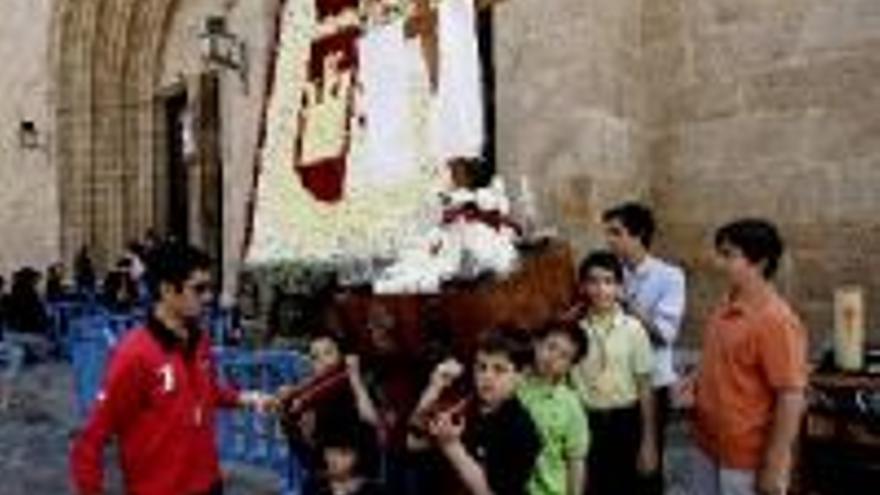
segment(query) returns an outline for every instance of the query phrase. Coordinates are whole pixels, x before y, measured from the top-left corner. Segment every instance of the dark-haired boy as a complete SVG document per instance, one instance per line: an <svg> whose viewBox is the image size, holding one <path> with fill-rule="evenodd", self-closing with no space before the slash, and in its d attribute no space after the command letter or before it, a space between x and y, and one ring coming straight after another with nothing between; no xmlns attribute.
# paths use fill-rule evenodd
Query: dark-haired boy
<svg viewBox="0 0 880 495"><path fill-rule="evenodd" d="M492 332L480 341L474 362L473 371L476 394L475 414L466 419L459 414L441 413L429 424L429 432L460 481L471 495L526 495L527 485L541 447L541 441L530 415L516 395L523 370L531 360L531 350L527 342L503 332Z"/></svg>
<svg viewBox="0 0 880 495"><path fill-rule="evenodd" d="M587 410L593 442L588 457L588 465L590 476L589 491L590 495L617 495L643 493L639 486L641 479L655 473L658 465L653 398L651 387L652 349L646 332L639 320L623 311L619 303L623 272L620 261L613 253L606 251L593 251L582 263L579 270L582 295L585 299L587 312L579 324L588 338L590 353L577 364L572 373L573 382Z"/></svg>
<svg viewBox="0 0 880 495"><path fill-rule="evenodd" d="M718 268L727 280L727 293L709 316L704 330L701 362L696 374L694 419L697 444L693 460L694 493L705 495L782 495L786 493L792 452L804 406L804 391L807 381L806 332L799 319L771 282L784 249L782 241L775 227L764 219L743 219L724 225L714 234Z"/></svg>
<svg viewBox="0 0 880 495"><path fill-rule="evenodd" d="M116 436L126 493L141 495L212 495L222 493L222 487L214 425L215 410L219 407L249 406L263 411L273 405L269 396L255 392L241 392L223 387L218 383L208 335L198 327L202 309L210 297L210 259L198 249L178 244L167 244L158 249L151 280L156 302L146 326L129 332L116 347L107 369L103 385L84 428L74 442L71 454L71 470L76 494L88 495L103 493L103 449L110 439Z"/></svg>
<svg viewBox="0 0 880 495"><path fill-rule="evenodd" d="M346 424L339 424L335 429L326 431L317 438L321 461L317 475L309 478L303 491L304 495L377 495L387 493L371 477L372 471L370 464L371 457L375 455L372 449L374 442L374 431L363 423L355 422Z"/></svg>
<svg viewBox="0 0 880 495"><path fill-rule="evenodd" d="M529 495L581 495L585 485L585 461L589 445L589 431L586 418L580 399L568 382L569 374L575 363L579 362L586 353L587 343L585 336L575 322L567 323L551 323L540 331L535 341L535 352L533 369L525 378L518 391L518 396L532 416L542 440L542 449L528 486Z"/></svg>
<svg viewBox="0 0 880 495"><path fill-rule="evenodd" d="M651 250L656 229L656 223L652 209L640 203L628 202L616 206L602 213L606 239L609 247L622 262L624 267L623 300L626 310L639 319L651 338L654 349L654 366L652 381L655 397L659 467L656 474L644 482L640 492L658 495L664 492L662 466L665 432L670 406L670 388L679 380L673 365L674 347L684 315L686 304L686 286L684 273L681 268L653 255Z"/></svg>

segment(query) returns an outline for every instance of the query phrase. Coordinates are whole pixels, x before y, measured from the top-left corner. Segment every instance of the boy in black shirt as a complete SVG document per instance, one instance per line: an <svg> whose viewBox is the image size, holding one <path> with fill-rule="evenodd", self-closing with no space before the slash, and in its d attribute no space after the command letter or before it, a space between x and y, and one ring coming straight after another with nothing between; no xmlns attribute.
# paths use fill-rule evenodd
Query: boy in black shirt
<svg viewBox="0 0 880 495"><path fill-rule="evenodd" d="M430 435L470 495L518 495L526 493L526 486L541 448L540 439L532 419L515 394L523 369L531 360L531 349L525 335L516 335L511 332L496 331L489 334L480 343L474 360L473 375L476 397L473 405L474 413L465 419L464 415L448 411L437 414L428 427ZM448 386L449 380L432 380L425 394L439 396L439 391L429 389Z"/></svg>

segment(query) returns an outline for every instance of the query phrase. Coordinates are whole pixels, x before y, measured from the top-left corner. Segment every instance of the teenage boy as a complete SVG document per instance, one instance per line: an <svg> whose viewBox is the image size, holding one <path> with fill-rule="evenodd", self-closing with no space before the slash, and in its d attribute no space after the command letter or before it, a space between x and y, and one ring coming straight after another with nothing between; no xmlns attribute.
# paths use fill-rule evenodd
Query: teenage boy
<svg viewBox="0 0 880 495"><path fill-rule="evenodd" d="M703 336L701 362L696 373L694 414L696 445L693 460L694 493L705 495L782 495L786 493L791 465L792 450L797 434L804 406L807 377L807 334L798 317L778 292L771 281L783 252L783 243L775 227L764 219L742 219L723 226L714 234L718 266L727 281L727 291L707 320Z"/></svg>
<svg viewBox="0 0 880 495"><path fill-rule="evenodd" d="M200 315L210 296L210 260L205 254L194 248L180 244L167 244L158 249L151 270L153 293L156 301L146 325L127 334L114 350L103 385L84 428L74 442L71 454L71 469L76 493L83 495L103 494L103 450L109 439L116 437L126 494L134 495L212 495L222 493L214 418L217 407L249 406L262 411L273 405L273 400L267 395L256 392L241 392L220 386L217 379L208 334L199 328Z"/></svg>
<svg viewBox="0 0 880 495"><path fill-rule="evenodd" d="M680 268L654 256L651 251L656 225L653 213L649 207L639 203L627 202L603 212L606 241L609 247L624 264L623 303L627 311L638 319L649 333L654 349L654 368L652 376L656 411L658 457L659 465L655 475L645 481L640 492L654 495L663 494L662 460L665 443L665 433L670 405L670 388L679 380L673 365L673 351L683 318L686 304L686 286L684 273Z"/></svg>

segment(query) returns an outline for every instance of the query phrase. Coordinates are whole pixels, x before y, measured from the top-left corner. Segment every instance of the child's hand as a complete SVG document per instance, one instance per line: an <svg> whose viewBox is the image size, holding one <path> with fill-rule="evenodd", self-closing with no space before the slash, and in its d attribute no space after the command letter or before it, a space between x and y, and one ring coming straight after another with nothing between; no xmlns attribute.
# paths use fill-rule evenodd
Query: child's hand
<svg viewBox="0 0 880 495"><path fill-rule="evenodd" d="M659 468L659 461L658 452L655 443L649 440L642 442L639 452L638 451L637 468L638 472L643 475L648 475L653 473Z"/></svg>
<svg viewBox="0 0 880 495"><path fill-rule="evenodd" d="M275 393L274 398L277 404L276 410L279 411L290 414L298 413L301 405L298 400L291 400L296 391L296 387L292 385L281 385ZM288 402L286 409L282 407ZM284 412L280 410L285 409Z"/></svg>
<svg viewBox="0 0 880 495"><path fill-rule="evenodd" d="M299 400L295 399L290 401L287 411L290 414L300 414L304 408L304 404Z"/></svg>
<svg viewBox="0 0 880 495"><path fill-rule="evenodd" d="M350 376L359 376L361 372L360 363L360 359L358 355L354 354L348 354L344 358L346 369Z"/></svg>
<svg viewBox="0 0 880 495"><path fill-rule="evenodd" d="M431 375L430 381L430 385L436 389L441 390L451 386L452 383L461 376L464 370L463 365L453 358L448 358L437 365Z"/></svg>
<svg viewBox="0 0 880 495"><path fill-rule="evenodd" d="M680 380L674 387L672 391L672 401L674 405L680 408L687 409L692 408L695 402L696 384L696 377L694 373L691 373Z"/></svg>
<svg viewBox="0 0 880 495"><path fill-rule="evenodd" d="M279 400L273 395L259 391L249 391L241 393L240 400L242 406L253 410L259 413L264 414L275 411L279 409Z"/></svg>
<svg viewBox="0 0 880 495"><path fill-rule="evenodd" d="M449 413L440 413L429 425L429 432L442 447L459 441L465 428L465 419L460 415L453 415Z"/></svg>
<svg viewBox="0 0 880 495"><path fill-rule="evenodd" d="M292 385L282 385L276 390L275 395L276 399L280 402L285 402L291 398L296 388Z"/></svg>
<svg viewBox="0 0 880 495"><path fill-rule="evenodd" d="M758 475L756 481L756 485L757 493L761 495L782 495L786 492L787 478L786 470L781 468L781 466L764 466L758 471Z"/></svg>
<svg viewBox="0 0 880 495"><path fill-rule="evenodd" d="M297 425L301 437L310 443L313 443L315 439L316 425L316 416L314 411L306 411L298 416Z"/></svg>

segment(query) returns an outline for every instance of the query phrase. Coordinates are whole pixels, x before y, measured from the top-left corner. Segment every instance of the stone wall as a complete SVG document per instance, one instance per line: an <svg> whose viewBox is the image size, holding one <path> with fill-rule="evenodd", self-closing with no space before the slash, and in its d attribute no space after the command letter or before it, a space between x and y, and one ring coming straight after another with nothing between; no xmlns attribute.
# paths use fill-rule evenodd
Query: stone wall
<svg viewBox="0 0 880 495"><path fill-rule="evenodd" d="M880 276L872 269L880 250L880 222L876 218L880 180L880 121L876 115L880 96L880 4L874 0L707 0L696 2L678 0L508 0L495 6L498 168L514 188L526 176L536 191L541 214L582 252L602 241L597 220L602 209L623 199L644 198L656 206L661 224L660 251L683 263L691 277L691 308L687 340L692 341L707 303L718 294L718 279L710 273L711 233L722 222L743 215L765 215L778 221L792 249L779 278L784 291L793 298L820 342L831 322L831 288L842 283L862 283L869 289L869 324L880 323L872 309L880 304ZM223 181L224 265L233 274L239 260L274 10L279 0L241 1L219 0L11 0L4 3L0 29L0 55L9 68L0 75L0 177L8 187L0 196L0 274L26 262L42 266L62 256L68 258L82 242L95 244L104 259L157 220L155 166L161 162L155 96L180 81L190 86L204 69L198 56L197 34L206 12L226 13L230 29L246 41L251 61L247 92L233 72L220 70ZM17 141L21 120L35 121L42 147L23 151Z"/></svg>
<svg viewBox="0 0 880 495"><path fill-rule="evenodd" d="M528 177L538 197L538 206L545 220L558 226L564 236L571 239L579 253L602 242L598 219L602 210L623 198L641 197L648 191L649 177L644 166L642 124L645 107L639 44L641 2L637 0L558 0L550 3L540 0L512 0L495 6L495 42L498 170L515 186L522 176Z"/></svg>
<svg viewBox="0 0 880 495"><path fill-rule="evenodd" d="M210 14L225 13L229 30L244 40L249 66L244 82L236 71L220 70L220 152L223 164L223 272L232 275L236 274L240 268L248 201L253 182L253 170L267 73L275 19L275 10L278 0L226 2L217 0L190 0L182 3L173 14L165 49L162 55L161 88L171 87L180 83L192 85L205 69L198 41L205 17ZM224 279L224 289L231 294L236 281L235 275Z"/></svg>
<svg viewBox="0 0 880 495"><path fill-rule="evenodd" d="M849 0L838 2L791 0L708 0L700 2L668 0L644 2L641 24L648 96L647 151L654 173L652 197L664 221L663 250L684 260L692 281L691 331L705 313L706 303L718 294L718 279L709 273L712 229L728 220L746 215L759 215L778 221L791 252L783 266L779 283L809 322L815 350L830 333L832 288L843 283L865 284L869 292L869 327L879 324L880 278L875 268L880 260L880 222L875 214L880 203L880 120L877 110L880 99L880 4L874 0Z"/></svg>
<svg viewBox="0 0 880 495"><path fill-rule="evenodd" d="M62 220L61 236L63 253L68 262L80 245L89 244L100 267L109 265L120 252L128 239L142 236L147 228L158 227L161 232L166 216L164 200L167 132L163 111L164 97L185 89L191 105L198 108L200 77L215 70L219 78L220 157L223 179L222 190L223 262L226 273L235 274L240 254L247 194L251 186L251 174L275 7L279 0L243 1L217 0L97 0L93 2L55 0L57 22L52 32L57 52L55 86L59 96L55 111L58 141L54 151L59 165ZM208 15L225 15L229 30L245 43L249 62L245 84L234 71L208 66L201 58L200 34ZM191 211L198 207L201 193L193 174L207 165L197 156L191 166ZM197 214L189 220L197 244L203 235Z"/></svg>
<svg viewBox="0 0 880 495"><path fill-rule="evenodd" d="M50 0L8 0L3 3L3 14L0 19L0 58L4 67L0 76L0 140L0 184L4 185L0 197L0 275L8 277L9 273L23 265L31 265L41 269L59 257L59 217L56 168L51 156L54 132L51 108L52 102L48 36L53 4ZM20 145L19 131L22 120L34 122L38 135L38 149L25 149Z"/></svg>

